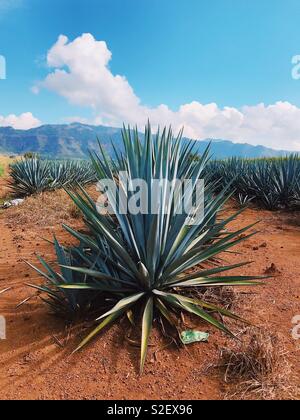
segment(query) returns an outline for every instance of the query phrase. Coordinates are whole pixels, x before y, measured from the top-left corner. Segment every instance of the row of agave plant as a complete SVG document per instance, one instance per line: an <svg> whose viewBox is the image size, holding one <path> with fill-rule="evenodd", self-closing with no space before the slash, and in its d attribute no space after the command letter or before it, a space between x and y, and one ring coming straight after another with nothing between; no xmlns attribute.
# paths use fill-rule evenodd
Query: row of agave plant
<svg viewBox="0 0 300 420"><path fill-rule="evenodd" d="M78 232L68 226L63 226L77 241L78 245L67 248L59 244L55 237L54 242L59 270L39 257L40 269L30 264L45 280L42 286L31 285L46 294L44 299L54 313L69 320L77 320L91 315L95 317L95 327L77 348L81 349L106 328L124 317L141 332L141 372L144 367L150 335L154 325L164 333L179 341L181 314L185 312L202 320L226 334L233 336L224 319L229 318L243 322L247 322L226 309L207 302L201 293L212 287L237 286L250 286L261 284L265 277L255 276L225 275L229 271L246 266L249 261L227 266L222 259L222 255L254 234L252 225L236 231L227 227L243 210L223 219L220 212L231 195L231 184L227 185L219 194L214 194L215 182L207 180L205 188L204 218L199 225L188 225L191 214L177 214L176 208L181 198L174 187L168 196L162 191L159 201L159 211L154 214L122 214L113 197L108 194L108 201L115 212L115 216L99 213L95 203L83 188L79 187L75 192L69 192L70 197L82 212L88 233ZM203 176L209 162L209 148L196 163L188 157L198 149L196 142L182 142L182 134L174 138L171 129L153 136L149 124L145 131L145 138L141 140L137 131L123 128L124 154L117 153L114 161L107 158L100 144L100 154L91 153L91 159L98 179L110 179L129 201L132 193L128 192L116 174L120 170L126 170L129 175L129 181L137 178L143 179L150 187L155 179L192 179L194 183ZM149 188L150 200L153 190Z"/></svg>
<svg viewBox="0 0 300 420"><path fill-rule="evenodd" d="M219 190L223 189L227 184L233 180L232 186L235 192L235 197L241 205L246 205L250 202L254 202L258 206L271 210L293 207L300 204L300 155L294 154L287 157L271 159L256 159L250 160L238 158L234 158L222 161L213 161L208 165L207 170L214 180L219 181Z"/></svg>
<svg viewBox="0 0 300 420"><path fill-rule="evenodd" d="M78 184L83 185L96 181L96 173L93 167L89 161L77 160L67 160L63 161L57 160L44 160L37 157L20 160L10 166L10 188L15 196L24 197L61 188L72 188Z"/></svg>

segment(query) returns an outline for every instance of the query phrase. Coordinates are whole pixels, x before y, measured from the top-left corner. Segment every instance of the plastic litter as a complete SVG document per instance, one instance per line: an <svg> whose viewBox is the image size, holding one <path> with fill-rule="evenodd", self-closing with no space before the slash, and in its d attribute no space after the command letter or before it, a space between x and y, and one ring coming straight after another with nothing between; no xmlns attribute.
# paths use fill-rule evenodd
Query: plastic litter
<svg viewBox="0 0 300 420"><path fill-rule="evenodd" d="M24 199L15 199L10 201L4 202L4 203L2 207L5 209L12 207L15 207L21 205L24 201Z"/></svg>
<svg viewBox="0 0 300 420"><path fill-rule="evenodd" d="M182 343L186 345L195 343L200 342L207 342L209 338L209 334L204 332L188 330L189 331L183 331L181 334L181 339Z"/></svg>

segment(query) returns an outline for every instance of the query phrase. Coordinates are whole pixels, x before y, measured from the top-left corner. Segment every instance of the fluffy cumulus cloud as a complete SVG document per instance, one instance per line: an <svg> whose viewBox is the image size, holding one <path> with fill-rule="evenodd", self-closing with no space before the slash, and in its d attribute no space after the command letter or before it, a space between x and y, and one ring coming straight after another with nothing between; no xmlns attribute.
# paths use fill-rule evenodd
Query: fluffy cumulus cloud
<svg viewBox="0 0 300 420"><path fill-rule="evenodd" d="M41 122L36 118L29 112L22 114L18 116L13 114L6 116L1 116L0 114L0 127L12 127L16 129L20 129L25 130L37 127L41 125Z"/></svg>
<svg viewBox="0 0 300 420"><path fill-rule="evenodd" d="M141 128L149 118L153 125L172 125L176 131L184 125L185 135L195 139L212 138L224 138L239 142L247 142L254 145L259 144L278 149L300 150L300 108L286 102L278 102L272 105L259 104L255 106L246 106L239 109L232 107L220 108L216 103L204 104L196 101L180 106L178 110L171 110L168 106L163 104L153 108L144 105L135 93L125 76L113 74L108 66L113 56L104 41L98 41L90 34L84 34L73 41L69 41L66 36L61 35L47 54L47 63L50 69L47 78L32 88L36 94L43 88L51 90L66 98L71 104L90 108L96 117L91 121L95 124L99 124L119 126L123 123L136 124Z"/></svg>

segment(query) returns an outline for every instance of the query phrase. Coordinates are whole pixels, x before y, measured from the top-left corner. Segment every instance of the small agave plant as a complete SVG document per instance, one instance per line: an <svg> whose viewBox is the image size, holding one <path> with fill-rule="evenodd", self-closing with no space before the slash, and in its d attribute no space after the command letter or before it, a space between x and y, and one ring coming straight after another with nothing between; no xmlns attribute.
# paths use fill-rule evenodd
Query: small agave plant
<svg viewBox="0 0 300 420"><path fill-rule="evenodd" d="M50 166L49 162L40 159L36 157L29 159L24 159L17 162L10 166L10 175L11 179L10 183L10 187L15 196L20 197L25 197L33 194L37 194L50 189L51 182L49 178L49 172Z"/></svg>
<svg viewBox="0 0 300 420"><path fill-rule="evenodd" d="M252 276L224 276L225 272L247 265L247 262L224 266L212 263L215 258L256 233L244 234L255 225L232 232L225 228L241 211L224 220L219 217L219 212L231 196L229 184L218 196L214 194L216 186L214 182L206 182L205 189L204 216L199 223L192 224L188 223L195 215L176 211L184 198L175 185L168 194L163 189L159 198L153 196L152 183L159 178L171 181L187 179L193 180L193 186L203 176L209 159L209 148L198 160L190 159L191 154L197 153L197 143L183 140L181 132L177 138L173 137L171 129L153 136L149 124L145 131L145 136L141 139L137 130L122 129L124 153L115 151L114 159L108 159L100 144L100 155L91 154L92 161L99 180L107 179L111 181L124 201L128 203L134 193L127 190L117 173L126 170L130 182L136 179L143 179L148 186L149 202L155 199L158 204L158 208L155 214L133 214L120 211L120 206L113 194L107 193L107 199L114 212L114 216L100 212L95 203L82 188L75 192L69 192L70 196L81 211L90 234L83 234L65 226L68 232L81 243L77 251L81 262L77 267L73 264L63 264L63 269L81 275L84 281L69 282L56 280L55 291L89 292L106 297L105 302L110 302L110 306L96 321L98 325L79 346L77 350L81 349L104 329L126 315L132 320L132 316L140 316L141 326L141 372L144 368L149 340L154 320L159 319L176 333L180 314L186 312L201 319L225 333L234 336L216 314L238 320L242 319L222 307L217 307L199 298L197 291L218 286L249 286L261 284L262 277Z"/></svg>
<svg viewBox="0 0 300 420"><path fill-rule="evenodd" d="M41 286L30 284L27 285L47 295L47 299L41 298L49 307L52 313L59 317L64 319L72 323L81 319L93 311L97 312L99 306L98 297L96 294L90 291L85 292L70 290L62 288L61 285L82 284L88 281L88 277L83 274L68 269L67 266L77 266L85 263L86 258L83 253L84 252L80 245L72 248L66 248L59 243L54 236L53 246L56 254L57 262L60 268L60 273L56 270L41 257L37 255L41 268L34 266L28 262L26 262L29 266L39 273L45 280L45 284Z"/></svg>

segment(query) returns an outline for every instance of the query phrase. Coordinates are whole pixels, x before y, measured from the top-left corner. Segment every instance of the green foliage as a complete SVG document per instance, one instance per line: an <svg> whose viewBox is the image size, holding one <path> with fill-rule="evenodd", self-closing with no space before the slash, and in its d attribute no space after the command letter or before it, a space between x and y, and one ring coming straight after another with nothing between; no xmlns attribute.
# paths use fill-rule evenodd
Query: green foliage
<svg viewBox="0 0 300 420"><path fill-rule="evenodd" d="M259 206L271 210L275 210L279 208L287 208L299 203L300 197L299 193L300 173L300 157L296 154L285 158L248 160L235 158L223 161L214 161L209 164L207 168L207 174L218 183L219 190L225 187L229 182L233 180L232 186L235 192L235 197L241 205L245 205L252 201Z"/></svg>
<svg viewBox="0 0 300 420"><path fill-rule="evenodd" d="M240 318L223 308L217 307L199 299L194 290L204 290L210 287L223 286L248 286L260 284L262 277L252 276L224 276L225 272L244 266L248 263L217 267L212 263L212 259L250 237L255 233L244 234L255 225L234 231L225 228L240 212L226 219L219 218L219 213L230 196L230 184L216 196L212 195L216 185L208 180L205 187L204 218L194 225L186 224L195 213L177 214L177 207L184 200L175 184L168 195L164 189L159 197L157 214L122 214L117 203L112 195L108 193L108 200L115 213L115 217L99 213L94 202L82 188L76 192L69 192L70 196L81 211L90 233L83 234L65 226L68 232L80 242L80 247L72 249L71 254L78 255L79 260L73 259L71 263L63 263L61 268L80 276L74 281L64 276L59 286L60 276L55 279L55 295L61 291L73 293L76 301L82 293L90 292L94 296L96 303L102 314L97 320L98 325L80 345L77 350L82 348L105 328L126 314L137 325L141 324L141 372L145 364L149 339L154 320L160 319L163 330L168 329L179 339L178 320L182 311L198 317L223 332L233 336L225 324L215 314L239 320ZM150 125L145 131L145 140L141 142L137 131L123 130L124 155L116 152L116 162L108 160L100 145L100 156L93 153L91 157L98 179L110 179L115 185L117 191L122 191L125 203L128 203L133 194L125 189L121 179L116 179L116 171L126 169L129 174L129 181L137 178L145 180L149 188L149 202L152 202L154 192L151 187L155 179L167 179L171 181L178 179L192 179L194 183L203 176L209 160L209 149L195 162L189 159L190 154L196 152L197 142L182 142L181 134L174 139L171 130L152 136ZM49 282L53 277L48 268ZM68 296L63 299L69 303ZM185 194L193 194L192 190Z"/></svg>
<svg viewBox="0 0 300 420"><path fill-rule="evenodd" d="M1 178L4 174L4 169L3 165L0 164L0 176Z"/></svg>
<svg viewBox="0 0 300 420"><path fill-rule="evenodd" d="M11 179L10 186L11 189L16 196L21 197L66 187L72 188L78 184L83 185L96 181L95 172L89 162L85 161L53 161L43 160L36 157L32 159L23 159L11 165L10 170Z"/></svg>
<svg viewBox="0 0 300 420"><path fill-rule="evenodd" d="M95 294L88 290L83 292L65 289L60 287L62 285L79 284L84 285L87 281L94 282L88 276L72 270L65 266L76 267L84 263L85 257L82 260L83 251L80 246L68 249L59 244L55 237L53 244L57 258L57 262L60 268L59 272L51 267L44 259L38 256L38 259L42 268L40 269L28 263L27 264L36 271L44 278L46 282L44 286L28 285L48 295L47 299L43 299L54 314L65 319L72 321L78 320L90 312L96 310L95 299Z"/></svg>

